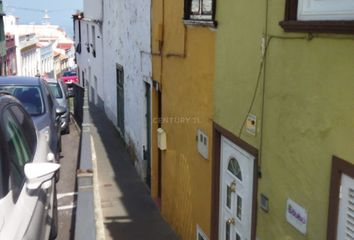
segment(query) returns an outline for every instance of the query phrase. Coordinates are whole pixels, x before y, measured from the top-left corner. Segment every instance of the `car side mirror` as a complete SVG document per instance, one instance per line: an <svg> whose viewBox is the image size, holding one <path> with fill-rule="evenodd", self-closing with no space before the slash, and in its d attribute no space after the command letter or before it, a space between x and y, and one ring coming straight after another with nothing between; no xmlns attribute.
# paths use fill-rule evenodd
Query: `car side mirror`
<svg viewBox="0 0 354 240"><path fill-rule="evenodd" d="M67 111L68 110L64 107L60 106L56 106L56 115L59 116L60 116L66 113Z"/></svg>
<svg viewBox="0 0 354 240"><path fill-rule="evenodd" d="M39 163L29 163L25 164L24 168L24 172L26 177L26 185L27 189L32 190L38 189L44 183L54 178L56 171L60 168L60 164L54 163L45 162L41 162Z"/></svg>

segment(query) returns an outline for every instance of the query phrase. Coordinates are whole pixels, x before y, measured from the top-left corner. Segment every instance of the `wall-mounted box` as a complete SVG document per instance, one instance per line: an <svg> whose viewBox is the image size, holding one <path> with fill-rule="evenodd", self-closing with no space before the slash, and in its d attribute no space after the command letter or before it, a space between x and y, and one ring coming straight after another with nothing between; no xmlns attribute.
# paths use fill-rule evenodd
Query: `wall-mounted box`
<svg viewBox="0 0 354 240"><path fill-rule="evenodd" d="M208 137L206 133L204 133L201 129L197 129L197 138L196 136L197 142L197 149L200 154L206 159L208 159Z"/></svg>
<svg viewBox="0 0 354 240"><path fill-rule="evenodd" d="M256 135L256 126L257 120L256 116L252 114L248 114L246 122L246 131L250 134L254 136Z"/></svg>
<svg viewBox="0 0 354 240"><path fill-rule="evenodd" d="M167 148L166 137L166 133L162 128L158 128L157 131L157 138L158 148L161 150L166 150Z"/></svg>
<svg viewBox="0 0 354 240"><path fill-rule="evenodd" d="M268 213L269 211L269 200L267 196L265 196L262 192L260 195L260 208L264 211Z"/></svg>

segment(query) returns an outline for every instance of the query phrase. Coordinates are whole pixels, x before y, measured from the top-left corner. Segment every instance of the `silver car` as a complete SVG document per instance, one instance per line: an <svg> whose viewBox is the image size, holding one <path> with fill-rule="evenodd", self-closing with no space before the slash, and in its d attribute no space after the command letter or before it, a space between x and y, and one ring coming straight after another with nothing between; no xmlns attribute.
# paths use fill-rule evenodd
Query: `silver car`
<svg viewBox="0 0 354 240"><path fill-rule="evenodd" d="M46 81L40 78L34 77L0 77L0 91L4 91L9 93L17 98L31 116L37 129L46 136L53 154L54 152L59 161L59 154L61 151L61 139L60 116L64 114L67 110L58 105L49 88Z"/></svg>
<svg viewBox="0 0 354 240"><path fill-rule="evenodd" d="M66 111L61 117L61 132L67 135L70 131L69 125L70 121L70 112L68 100L69 97L72 97L72 94L69 93L66 85L62 80L50 79L45 80L47 81L48 85L51 90L53 95L56 99L57 103L61 106L66 109Z"/></svg>
<svg viewBox="0 0 354 240"><path fill-rule="evenodd" d="M54 162L55 158L48 145L45 134L40 134L35 128L31 118L17 99L11 96L0 93L0 188L0 239L12 240L27 239L45 240L50 239L55 239L58 225L56 191L54 176L60 165Z"/></svg>

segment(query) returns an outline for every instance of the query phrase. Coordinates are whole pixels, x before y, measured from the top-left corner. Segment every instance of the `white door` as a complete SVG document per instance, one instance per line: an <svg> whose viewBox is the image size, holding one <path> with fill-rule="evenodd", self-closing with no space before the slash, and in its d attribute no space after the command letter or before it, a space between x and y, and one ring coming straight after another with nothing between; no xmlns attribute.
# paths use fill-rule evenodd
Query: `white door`
<svg viewBox="0 0 354 240"><path fill-rule="evenodd" d="M338 221L337 232L337 240L350 240L354 239L354 179L349 176L342 174L341 181L340 192Z"/></svg>
<svg viewBox="0 0 354 240"><path fill-rule="evenodd" d="M220 192L219 237L220 240L251 240L252 211L253 191L253 181L254 157L222 136L221 138L220 175Z"/></svg>

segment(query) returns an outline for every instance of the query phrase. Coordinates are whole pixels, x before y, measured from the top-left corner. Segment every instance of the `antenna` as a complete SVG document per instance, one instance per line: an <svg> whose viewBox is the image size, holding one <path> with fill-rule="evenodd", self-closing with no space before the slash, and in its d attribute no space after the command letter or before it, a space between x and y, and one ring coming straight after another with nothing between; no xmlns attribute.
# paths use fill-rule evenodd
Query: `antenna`
<svg viewBox="0 0 354 240"><path fill-rule="evenodd" d="M50 22L49 21L51 17L49 17L48 12L48 11L46 8L44 11L44 15L42 19L43 19L43 25L50 25Z"/></svg>

